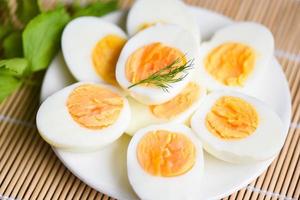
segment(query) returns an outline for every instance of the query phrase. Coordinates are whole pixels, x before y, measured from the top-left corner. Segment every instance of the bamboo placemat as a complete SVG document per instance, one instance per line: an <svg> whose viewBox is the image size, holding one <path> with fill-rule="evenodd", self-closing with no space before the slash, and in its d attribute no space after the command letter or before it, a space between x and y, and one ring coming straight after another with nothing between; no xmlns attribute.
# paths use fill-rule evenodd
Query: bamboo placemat
<svg viewBox="0 0 300 200"><path fill-rule="evenodd" d="M24 85L0 106L0 199L105 199L113 199L92 189L78 179L68 171L54 154L49 146L40 137L35 127L35 115L38 105L40 86ZM280 154L268 169L258 178L243 189L225 198L230 200L239 199L256 199L263 200L276 199L295 200L300 198L300 144L299 140L300 136L300 25L300 0L188 0L187 3L218 12L237 20L250 20L259 22L269 27L275 36L276 44L276 56L280 61L289 83L292 97L292 121L285 145ZM122 1L122 7L129 7L133 1ZM32 78L42 82L42 74Z"/></svg>

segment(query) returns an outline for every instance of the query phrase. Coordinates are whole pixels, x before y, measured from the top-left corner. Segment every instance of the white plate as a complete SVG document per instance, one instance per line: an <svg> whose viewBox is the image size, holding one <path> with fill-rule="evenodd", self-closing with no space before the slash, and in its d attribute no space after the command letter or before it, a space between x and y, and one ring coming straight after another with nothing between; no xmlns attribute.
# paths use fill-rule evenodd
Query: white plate
<svg viewBox="0 0 300 200"><path fill-rule="evenodd" d="M65 152L58 149L54 149L57 155L67 168L80 179L93 188L103 193L118 199L126 199L131 200L138 199L128 182L126 166L126 152L130 137L124 134L117 142L98 151L90 153L77 153ZM204 176L205 184L198 187L202 195L199 199L216 199L224 197L244 187L262 173L271 163L273 159L258 163L243 165L236 165L227 163L214 158L205 152L205 174ZM283 121L285 126L285 133L287 134L291 116L291 105L290 94L287 82L281 67L274 57L272 63L273 67L272 71L266 72L260 83L251 87L248 94L256 97L264 101L274 109L279 115ZM61 53L53 61L46 74L44 80L41 93L41 98L44 99L54 92L75 81L68 71L65 65ZM190 12L196 16L202 35L204 39L209 39L216 30L231 23L230 19L212 12L194 7L190 7ZM117 12L104 17L107 20L120 25L124 24L125 12Z"/></svg>

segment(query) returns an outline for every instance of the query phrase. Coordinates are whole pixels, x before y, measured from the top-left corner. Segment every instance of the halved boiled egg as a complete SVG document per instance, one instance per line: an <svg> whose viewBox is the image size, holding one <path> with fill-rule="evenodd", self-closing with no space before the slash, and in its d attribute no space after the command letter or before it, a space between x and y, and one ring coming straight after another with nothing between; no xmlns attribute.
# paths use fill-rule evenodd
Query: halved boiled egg
<svg viewBox="0 0 300 200"><path fill-rule="evenodd" d="M192 65L193 61L196 63L196 57L199 47L193 38L190 33L179 27L174 25L156 25L140 32L130 39L122 49L116 68L116 79L122 88L129 91L130 95L142 103L150 105L153 104L161 104L173 98L185 87L192 77L195 67L180 73L178 78L181 77L185 77L180 81L169 84L168 93L154 84L140 84L130 88L132 86L148 78L152 75L164 69L168 66L172 66L172 70L181 66L187 66ZM170 71L167 69L162 75Z"/></svg>
<svg viewBox="0 0 300 200"><path fill-rule="evenodd" d="M145 105L140 103L134 99L128 96L128 99L132 114L135 118L131 120L129 127L125 130L127 134L132 135L139 129L153 124L158 124L170 122L179 123L185 123L189 124L189 119L193 112L197 109L200 104L201 100L206 94L206 89L198 84L194 82L189 82L186 86L179 94L172 99L164 103L156 105Z"/></svg>
<svg viewBox="0 0 300 200"><path fill-rule="evenodd" d="M234 163L241 163L265 160L274 156L279 152L283 145L285 140L285 135L282 122L276 113L258 99L240 93L229 91L219 91L217 92L213 92L204 98L199 108L192 117L191 122L191 126L201 140L204 146L204 149L216 157L222 160Z"/></svg>
<svg viewBox="0 0 300 200"><path fill-rule="evenodd" d="M245 22L241 23L236 23L219 30L214 35L210 41L202 44L200 50L200 66L199 71L195 74L195 78L200 80L201 83L206 85L208 90L225 89L241 90L255 81L269 65L269 63L273 56L274 50L274 39L271 32L265 26L252 22Z"/></svg>
<svg viewBox="0 0 300 200"><path fill-rule="evenodd" d="M201 39L199 27L196 22L195 18L189 13L186 5L180 0L140 0L135 2L135 3L130 10L128 15L127 22L127 31L131 37L132 36L141 30L145 29L159 23L166 24L173 24L181 27L192 33L193 36L199 44Z"/></svg>
<svg viewBox="0 0 300 200"><path fill-rule="evenodd" d="M80 17L71 21L65 28L63 32L61 42L63 55L70 71L78 81L104 82L116 85L115 72L115 67L122 48L126 42L127 38L126 34L117 26L107 22L97 17Z"/></svg>
<svg viewBox="0 0 300 200"><path fill-rule="evenodd" d="M202 182L202 177L204 170L204 164L202 146L199 140L194 134L191 129L184 125L176 124L166 124L162 125L155 125L149 126L140 130L134 135L129 144L127 152L127 168L129 181L134 190L141 199L159 199L198 199L200 195L199 192L200 183Z"/></svg>
<svg viewBox="0 0 300 200"><path fill-rule="evenodd" d="M46 99L39 108L36 119L37 128L42 137L50 144L58 148L80 151L91 150L102 147L116 140L122 135L129 124L131 116L127 99L121 95L119 91L112 86L101 84L96 84L88 82L80 82L69 86L55 93Z"/></svg>

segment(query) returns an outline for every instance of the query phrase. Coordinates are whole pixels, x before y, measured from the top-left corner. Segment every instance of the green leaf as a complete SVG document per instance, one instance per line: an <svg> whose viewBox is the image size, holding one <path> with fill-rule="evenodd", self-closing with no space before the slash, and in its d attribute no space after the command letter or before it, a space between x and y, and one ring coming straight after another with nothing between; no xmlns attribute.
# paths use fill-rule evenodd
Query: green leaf
<svg viewBox="0 0 300 200"><path fill-rule="evenodd" d="M37 0L17 0L17 8L16 13L19 20L25 24L26 24L33 18L37 15L39 14L39 9L38 5Z"/></svg>
<svg viewBox="0 0 300 200"><path fill-rule="evenodd" d="M8 96L13 92L20 86L22 82L21 80L14 77L13 76L3 75L0 74L0 103Z"/></svg>
<svg viewBox="0 0 300 200"><path fill-rule="evenodd" d="M76 5L74 16L73 14L74 19L75 17L86 16L101 16L118 9L118 1L116 0L111 0L107 2L98 2L92 3L87 6L82 8L77 6Z"/></svg>
<svg viewBox="0 0 300 200"><path fill-rule="evenodd" d="M22 37L21 32L16 31L7 36L3 41L3 45L4 57L7 58L17 57L21 57L23 53L22 50Z"/></svg>
<svg viewBox="0 0 300 200"><path fill-rule="evenodd" d="M37 71L45 69L53 58L59 49L60 43L61 34L65 25L69 22L70 18L67 12L63 9L58 9L56 10L40 14L29 22L24 31L22 36L23 38L23 49L25 58L27 58L31 66L31 71Z"/></svg>
<svg viewBox="0 0 300 200"><path fill-rule="evenodd" d="M0 24L0 41L2 41L7 35L13 31L13 28L11 24L3 25L5 24Z"/></svg>
<svg viewBox="0 0 300 200"><path fill-rule="evenodd" d="M25 76L28 70L28 61L24 58L12 58L14 59L0 60L0 76L3 75L8 75L17 77L21 77ZM3 80L0 80L0 85L2 81Z"/></svg>

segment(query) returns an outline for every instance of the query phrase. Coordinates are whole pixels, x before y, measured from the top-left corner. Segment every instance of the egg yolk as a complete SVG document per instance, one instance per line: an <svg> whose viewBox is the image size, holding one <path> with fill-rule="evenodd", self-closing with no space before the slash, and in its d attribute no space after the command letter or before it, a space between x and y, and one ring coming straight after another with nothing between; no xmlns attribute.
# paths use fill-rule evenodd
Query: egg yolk
<svg viewBox="0 0 300 200"><path fill-rule="evenodd" d="M126 42L126 39L116 35L108 35L104 37L96 44L92 53L92 58L94 66L95 69L98 75L105 81L111 84L117 85L116 79L115 76L115 70L117 61L121 51Z"/></svg>
<svg viewBox="0 0 300 200"><path fill-rule="evenodd" d="M148 45L142 47L138 49L131 54L127 60L126 65L126 75L128 80L133 84L138 82L149 77L149 76L163 68L164 68L171 64L176 60L179 59L178 63L174 64L174 68L182 65L186 63L186 59L183 53L179 49L167 46L163 44L158 42L159 43L152 43Z"/></svg>
<svg viewBox="0 0 300 200"><path fill-rule="evenodd" d="M153 115L159 118L168 119L172 119L170 118L175 117L178 115L182 113L192 106L193 103L199 98L200 94L200 87L196 84L192 82L190 82L183 90L182 92L177 95L177 96L170 100L165 103L158 105L153 105L149 107Z"/></svg>
<svg viewBox="0 0 300 200"><path fill-rule="evenodd" d="M250 47L246 45L238 43L230 43L230 42L221 45L213 49L206 57L204 61L205 68L210 75L215 79L225 85L230 86L243 86L244 83L249 75L250 75L254 68L256 56L255 51Z"/></svg>
<svg viewBox="0 0 300 200"><path fill-rule="evenodd" d="M148 133L142 137L138 145L137 150L137 155L138 161L142 168L148 173L155 176L169 177L176 176L183 174L187 172L192 168L195 163L196 157L196 150L194 145L188 137L184 135L179 133L171 132L164 130L156 130Z"/></svg>
<svg viewBox="0 0 300 200"><path fill-rule="evenodd" d="M224 140L242 139L252 134L256 129L258 125L258 115L254 107L250 104L244 100L240 98L231 96L224 96L217 100L207 115L205 120L205 124L207 128L211 133L220 138Z"/></svg>
<svg viewBox="0 0 300 200"><path fill-rule="evenodd" d="M105 88L96 85L90 84L86 84L78 87L73 90L69 96L66 104L69 112L72 117L77 123L86 128L91 129L101 129L111 125L118 119L120 113L124 103L122 97L115 93Z"/></svg>

